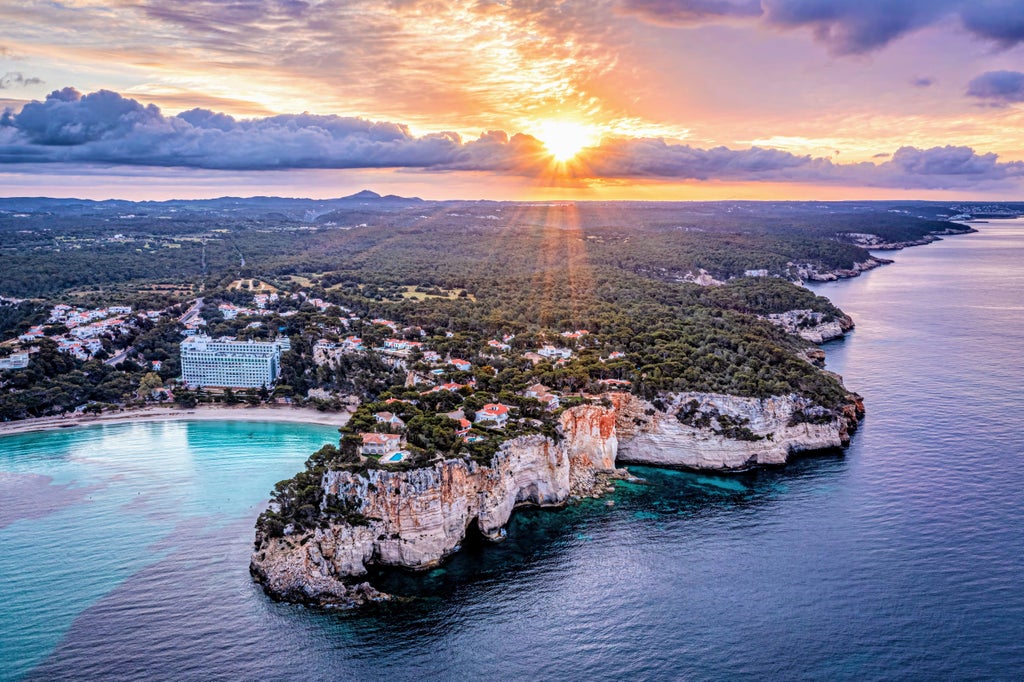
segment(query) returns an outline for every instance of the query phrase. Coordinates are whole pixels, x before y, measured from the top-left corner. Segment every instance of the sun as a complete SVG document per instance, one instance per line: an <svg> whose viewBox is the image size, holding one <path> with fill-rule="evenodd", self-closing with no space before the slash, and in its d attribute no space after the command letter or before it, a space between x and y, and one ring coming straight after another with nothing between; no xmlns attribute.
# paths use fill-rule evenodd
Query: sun
<svg viewBox="0 0 1024 682"><path fill-rule="evenodd" d="M538 122L535 135L542 143L546 149L556 161L562 163L570 161L578 155L584 148L592 146L599 142L598 130L593 126L573 121L561 120L546 120Z"/></svg>

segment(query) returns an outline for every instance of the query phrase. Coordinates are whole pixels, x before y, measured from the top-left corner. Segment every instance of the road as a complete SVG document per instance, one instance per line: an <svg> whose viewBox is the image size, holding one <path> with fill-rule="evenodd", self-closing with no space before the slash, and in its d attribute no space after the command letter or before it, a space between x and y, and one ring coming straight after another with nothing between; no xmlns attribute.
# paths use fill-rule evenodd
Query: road
<svg viewBox="0 0 1024 682"><path fill-rule="evenodd" d="M198 315L202 309L204 300L203 297L198 297L191 307L179 317L179 322L184 323L188 323Z"/></svg>
<svg viewBox="0 0 1024 682"><path fill-rule="evenodd" d="M182 323L187 323L198 316L203 306L203 297L199 297L188 310L186 310L177 320ZM115 355L103 362L108 365L115 366L124 361L134 349L133 346L129 346Z"/></svg>

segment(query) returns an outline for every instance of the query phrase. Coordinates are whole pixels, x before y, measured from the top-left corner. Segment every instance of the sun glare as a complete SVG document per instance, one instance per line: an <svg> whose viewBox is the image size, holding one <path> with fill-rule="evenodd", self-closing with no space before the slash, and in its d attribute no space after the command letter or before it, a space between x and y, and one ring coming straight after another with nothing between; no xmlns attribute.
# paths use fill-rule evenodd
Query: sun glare
<svg viewBox="0 0 1024 682"><path fill-rule="evenodd" d="M540 121L535 135L542 143L555 160L559 162L566 162L573 159L585 148L597 144L599 140L598 130L590 125L569 121L557 120Z"/></svg>

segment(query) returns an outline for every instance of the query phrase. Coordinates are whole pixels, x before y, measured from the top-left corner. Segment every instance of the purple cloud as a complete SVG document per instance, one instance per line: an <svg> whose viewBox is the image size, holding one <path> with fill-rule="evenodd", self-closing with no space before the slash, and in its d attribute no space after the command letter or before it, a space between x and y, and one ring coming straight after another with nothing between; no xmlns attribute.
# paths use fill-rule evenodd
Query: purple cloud
<svg viewBox="0 0 1024 682"><path fill-rule="evenodd" d="M780 150L757 148L735 150L724 147L701 149L654 139L624 139L603 143L589 165L594 175L600 177L683 179L694 180L763 181L852 186L887 187L913 189L966 188L1024 178L1024 162L999 162L996 154L978 154L969 147L937 147L925 150L902 146L889 160L878 164L872 163L838 164L827 158L796 155ZM887 153L875 157L886 158Z"/></svg>
<svg viewBox="0 0 1024 682"><path fill-rule="evenodd" d="M1019 0L971 0L961 3L960 17L965 27L974 34L993 41L1006 48L1012 47L1024 41L1024 3Z"/></svg>
<svg viewBox="0 0 1024 682"><path fill-rule="evenodd" d="M997 155L993 153L978 155L971 147L961 146L945 146L923 150L912 147L900 147L893 156L891 163L908 175L935 176L943 176L962 175L992 177L1004 176L1007 170L1013 168L1019 175L1022 164L1000 164L997 160Z"/></svg>
<svg viewBox="0 0 1024 682"><path fill-rule="evenodd" d="M998 106L1004 106L1010 103L1024 102L1024 73L1020 72L1003 70L986 72L973 79L968 85L966 95L985 100L992 104Z"/></svg>
<svg viewBox="0 0 1024 682"><path fill-rule="evenodd" d="M1024 3L1019 0L761 0L757 3L740 0L623 0L623 9L655 23L664 24L691 24L730 18L742 18L761 21L768 25L783 28L810 28L816 39L838 55L872 52L915 30L938 23L951 16L959 19L962 26L975 36L1009 48L1024 41Z"/></svg>
<svg viewBox="0 0 1024 682"><path fill-rule="evenodd" d="M769 179L789 170L807 167L815 161L809 156L797 156L785 151L755 147L745 150L734 150L724 147L701 149L686 145L668 143L663 139L642 138L638 139L617 139L603 142L599 152L590 163L590 169L597 177L656 177L705 180L712 179Z"/></svg>
<svg viewBox="0 0 1024 682"><path fill-rule="evenodd" d="M261 118L239 121L228 115L197 109L167 118L155 105L145 105L110 91L100 91L83 96L71 87L51 93L43 102L29 102L17 115L7 111L0 120L0 130L7 129L14 140L0 146L0 161L95 162L158 166L181 166L214 169L258 170L280 168L430 167L456 161L462 141L452 132L414 138L405 126L361 119L306 114Z"/></svg>
<svg viewBox="0 0 1024 682"><path fill-rule="evenodd" d="M477 171L536 177L550 175L550 158L540 141L528 135L490 131L469 142L452 132L415 136L402 124L347 117L299 114L241 120L205 109L196 109L165 117L159 109L106 90L84 95L70 87L24 106L19 114L7 110L0 118L0 163L73 164L91 163L220 170L404 168L431 171ZM577 179L598 178L689 180L762 181L905 188L964 188L1024 179L1024 162L1000 162L995 154L979 154L969 147L901 148L883 163L838 164L829 159L765 148L733 149L722 147L705 149L654 138L612 138L587 151L571 172Z"/></svg>
<svg viewBox="0 0 1024 682"><path fill-rule="evenodd" d="M44 81L37 77L25 76L20 72L8 72L0 77L0 89L8 89L15 86L23 87L40 84ZM4 48L0 48L0 56L5 56L6 52Z"/></svg>

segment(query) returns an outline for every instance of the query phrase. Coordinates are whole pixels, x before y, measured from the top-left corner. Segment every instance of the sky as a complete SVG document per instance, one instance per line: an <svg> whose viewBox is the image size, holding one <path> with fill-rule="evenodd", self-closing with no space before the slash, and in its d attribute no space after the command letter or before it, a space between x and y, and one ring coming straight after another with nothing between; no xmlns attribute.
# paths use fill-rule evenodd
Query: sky
<svg viewBox="0 0 1024 682"><path fill-rule="evenodd" d="M334 197L364 189L434 199L850 199L1023 200L1024 181L1024 0L64 0L0 2L0 196L156 199L243 195Z"/></svg>

